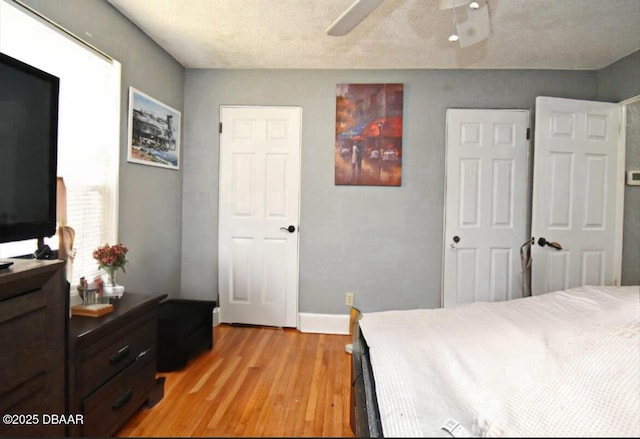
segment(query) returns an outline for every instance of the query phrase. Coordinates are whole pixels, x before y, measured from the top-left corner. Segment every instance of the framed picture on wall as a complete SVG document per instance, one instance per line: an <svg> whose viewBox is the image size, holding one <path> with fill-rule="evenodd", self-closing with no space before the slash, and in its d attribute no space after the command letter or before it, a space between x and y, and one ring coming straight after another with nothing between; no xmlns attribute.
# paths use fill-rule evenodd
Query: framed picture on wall
<svg viewBox="0 0 640 439"><path fill-rule="evenodd" d="M336 84L336 117L334 153L335 157L335 185L389 186L400 186L402 178L403 99L403 83L394 83L390 84Z"/></svg>
<svg viewBox="0 0 640 439"><path fill-rule="evenodd" d="M128 155L127 160L130 162L179 170L181 127L181 116L180 112L134 88L130 86L129 93L128 138Z"/></svg>

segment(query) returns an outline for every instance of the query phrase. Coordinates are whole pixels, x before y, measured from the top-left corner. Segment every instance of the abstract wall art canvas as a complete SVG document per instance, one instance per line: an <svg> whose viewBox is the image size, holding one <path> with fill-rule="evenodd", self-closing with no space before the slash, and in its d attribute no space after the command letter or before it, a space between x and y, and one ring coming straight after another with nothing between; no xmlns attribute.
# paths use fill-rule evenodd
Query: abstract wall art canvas
<svg viewBox="0 0 640 439"><path fill-rule="evenodd" d="M400 186L402 178L403 84L396 83L392 84L338 84L336 88L335 168L335 185L393 186Z"/></svg>

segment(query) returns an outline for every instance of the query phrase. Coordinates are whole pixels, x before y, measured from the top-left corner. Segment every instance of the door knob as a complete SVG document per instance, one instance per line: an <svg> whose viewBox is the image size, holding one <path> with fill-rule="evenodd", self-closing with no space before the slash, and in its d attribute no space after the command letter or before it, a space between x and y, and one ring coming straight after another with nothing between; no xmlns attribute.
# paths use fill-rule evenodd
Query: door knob
<svg viewBox="0 0 640 439"><path fill-rule="evenodd" d="M540 237L537 242L538 242L538 245L542 247L547 246L553 247L557 250L561 250L562 246L557 242L551 242L547 241L544 237Z"/></svg>
<svg viewBox="0 0 640 439"><path fill-rule="evenodd" d="M289 233L293 233L295 230L295 226L291 225L287 226L289 227L281 227L280 230L288 231Z"/></svg>

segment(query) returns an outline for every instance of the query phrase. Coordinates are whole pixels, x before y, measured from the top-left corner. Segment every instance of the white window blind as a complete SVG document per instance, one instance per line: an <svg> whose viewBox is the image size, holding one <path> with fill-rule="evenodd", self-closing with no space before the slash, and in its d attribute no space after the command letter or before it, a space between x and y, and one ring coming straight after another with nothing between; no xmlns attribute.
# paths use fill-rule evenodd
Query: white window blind
<svg viewBox="0 0 640 439"><path fill-rule="evenodd" d="M92 255L94 249L107 243L112 244L117 243L117 209L120 118L120 64L97 53L50 24L36 17L11 1L0 0L0 51L50 73L60 78L58 152L58 176L63 177L67 190L67 225L75 229L75 257L69 273L71 284L77 284L79 277L84 276L91 279L99 274L97 264ZM0 258L33 253L37 246L34 240L0 245ZM57 249L57 236L45 241L53 248Z"/></svg>

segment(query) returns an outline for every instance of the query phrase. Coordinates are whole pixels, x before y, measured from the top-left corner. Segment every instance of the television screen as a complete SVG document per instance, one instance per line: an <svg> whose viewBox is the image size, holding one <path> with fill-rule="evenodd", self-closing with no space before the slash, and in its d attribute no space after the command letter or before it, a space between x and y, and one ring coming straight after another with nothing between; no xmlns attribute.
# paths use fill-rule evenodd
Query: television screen
<svg viewBox="0 0 640 439"><path fill-rule="evenodd" d="M56 230L56 185L59 78L0 52L0 242L6 242L42 238L52 236Z"/></svg>

